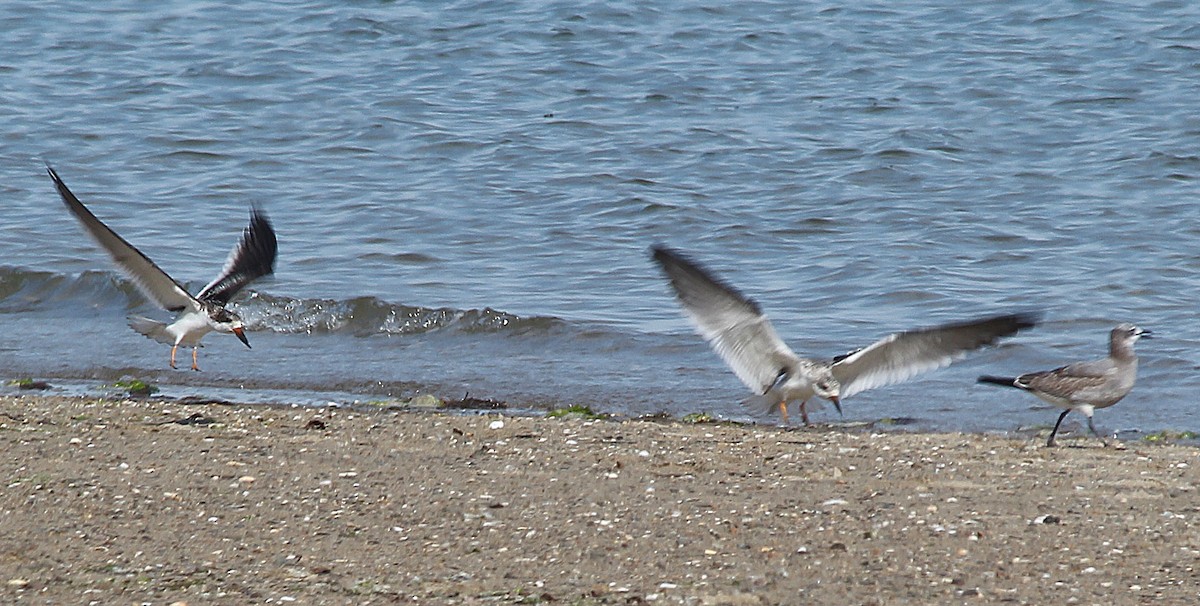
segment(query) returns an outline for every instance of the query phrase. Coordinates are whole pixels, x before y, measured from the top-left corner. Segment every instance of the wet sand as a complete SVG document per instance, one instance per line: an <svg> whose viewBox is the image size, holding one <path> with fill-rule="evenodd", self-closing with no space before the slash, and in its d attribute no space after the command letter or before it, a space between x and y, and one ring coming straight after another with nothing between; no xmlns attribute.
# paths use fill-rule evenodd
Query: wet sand
<svg viewBox="0 0 1200 606"><path fill-rule="evenodd" d="M429 412L181 404L150 400L121 401L39 396L0 397L0 435L5 485L0 502L0 602L29 604L722 604L1196 604L1200 598L1200 504L1197 447L1127 442L1124 449L1104 448L1093 438L1060 438L1060 448L1044 448L1041 439L959 434L899 434L824 428L804 429L669 422L463 416Z"/></svg>

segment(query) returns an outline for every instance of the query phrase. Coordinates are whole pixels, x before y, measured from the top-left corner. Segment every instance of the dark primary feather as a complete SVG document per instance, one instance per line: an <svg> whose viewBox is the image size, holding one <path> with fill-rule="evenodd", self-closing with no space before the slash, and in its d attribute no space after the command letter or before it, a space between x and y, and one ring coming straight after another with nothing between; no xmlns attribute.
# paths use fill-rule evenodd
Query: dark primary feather
<svg viewBox="0 0 1200 606"><path fill-rule="evenodd" d="M782 369L790 368L796 361L796 356L783 342L757 304L683 255L662 246L655 246L651 249L654 260L660 265L686 313L698 330L747 387L760 394L774 383Z"/></svg>
<svg viewBox="0 0 1200 606"><path fill-rule="evenodd" d="M674 250L656 245L651 248L653 257L663 268L682 303L689 308L697 311L711 309L718 311L725 308L738 307L756 315L761 315L762 311L756 302L740 293L736 288L706 271L700 265ZM721 296L710 296L715 293Z"/></svg>
<svg viewBox="0 0 1200 606"><path fill-rule="evenodd" d="M901 381L923 372L946 366L970 351L993 343L999 339L1036 325L1040 315L1033 313L1018 313L956 323L893 334L870 346L836 359L833 369L834 374L842 384L842 396L846 397L865 390Z"/></svg>
<svg viewBox="0 0 1200 606"><path fill-rule="evenodd" d="M272 274L277 252L277 242L275 233L267 217L262 211L255 209L252 213L250 224L245 230L242 239L231 253L220 275L200 291L196 298L203 300L225 305L242 289L251 282L264 276Z"/></svg>
<svg viewBox="0 0 1200 606"><path fill-rule="evenodd" d="M198 308L197 302L185 289L152 261L102 222L78 200L61 179L53 168L47 166L47 170L63 202L81 223L92 238L101 245L117 264L147 296L169 311L178 312L190 307Z"/></svg>
<svg viewBox="0 0 1200 606"><path fill-rule="evenodd" d="M971 320L948 324L933 328L913 331L904 334L918 335L922 334L934 336L947 348L958 349L972 349L991 344L1000 338L1013 335L1022 330L1035 327L1041 318L1041 313L1026 312L996 316L982 320Z"/></svg>

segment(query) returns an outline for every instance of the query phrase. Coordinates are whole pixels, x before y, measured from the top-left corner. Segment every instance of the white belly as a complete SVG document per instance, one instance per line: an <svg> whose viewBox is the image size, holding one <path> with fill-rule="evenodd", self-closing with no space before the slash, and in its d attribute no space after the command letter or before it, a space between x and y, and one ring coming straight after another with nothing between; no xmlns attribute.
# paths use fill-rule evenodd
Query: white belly
<svg viewBox="0 0 1200 606"><path fill-rule="evenodd" d="M192 346L197 346L201 338L215 329L207 315L208 314L190 312L186 312L177 318L175 322L166 327L167 332L173 336L177 345Z"/></svg>

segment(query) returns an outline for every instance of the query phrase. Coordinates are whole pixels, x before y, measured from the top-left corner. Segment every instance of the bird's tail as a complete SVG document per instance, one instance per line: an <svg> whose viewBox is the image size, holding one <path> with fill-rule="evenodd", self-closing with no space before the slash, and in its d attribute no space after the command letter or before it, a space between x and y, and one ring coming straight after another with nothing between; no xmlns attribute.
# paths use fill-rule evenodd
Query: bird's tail
<svg viewBox="0 0 1200 606"><path fill-rule="evenodd" d="M742 401L743 406L757 414L767 414L778 411L778 407L782 400L778 392L771 390L764 394L760 395L752 396Z"/></svg>
<svg viewBox="0 0 1200 606"><path fill-rule="evenodd" d="M1018 378L1012 377L1002 377L996 376L984 375L978 377L977 382L980 383L985 383L1017 388L1016 382Z"/></svg>
<svg viewBox="0 0 1200 606"><path fill-rule="evenodd" d="M749 397L741 402L742 406L756 414L771 414L779 412L779 404L783 401L779 391L771 390L764 394ZM806 408L809 412L825 410L823 402L817 398L811 398L807 403ZM791 404L797 404L797 402L791 402Z"/></svg>
<svg viewBox="0 0 1200 606"><path fill-rule="evenodd" d="M139 316L132 316L128 318L130 327L147 337L156 341L170 345L175 344L175 338L166 330L167 324Z"/></svg>

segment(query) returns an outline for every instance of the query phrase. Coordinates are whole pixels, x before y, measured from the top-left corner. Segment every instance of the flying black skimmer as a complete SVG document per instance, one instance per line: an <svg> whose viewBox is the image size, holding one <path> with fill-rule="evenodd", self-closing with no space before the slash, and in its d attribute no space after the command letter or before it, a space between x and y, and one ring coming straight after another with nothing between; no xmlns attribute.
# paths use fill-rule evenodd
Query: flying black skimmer
<svg viewBox="0 0 1200 606"><path fill-rule="evenodd" d="M872 388L898 383L921 373L944 367L961 358L968 352L1035 325L1039 315L1027 313L1002 315L893 334L883 338L871 345L828 360L804 358L797 355L782 341L758 304L676 251L656 245L651 254L664 271L684 310L699 333L726 362L742 382L757 395L745 401L750 408L769 411L777 408L786 425L788 421L787 403L798 401L803 423L809 423L806 407L807 400L815 396L831 401L841 414L841 399Z"/></svg>
<svg viewBox="0 0 1200 606"><path fill-rule="evenodd" d="M225 307L234 296L253 280L272 274L277 251L276 236L266 215L259 209L252 210L250 223L238 245L231 252L220 274L195 296L143 254L102 222L78 200L54 170L48 166L47 170L65 204L96 242L101 245L125 274L130 277L144 294L167 310L179 314L173 323L167 324L140 317L130 318L130 326L151 339L171 345L170 366L174 369L177 349L181 346L193 347L192 370L199 370L197 356L201 338L212 331L232 333L249 348L242 318Z"/></svg>

